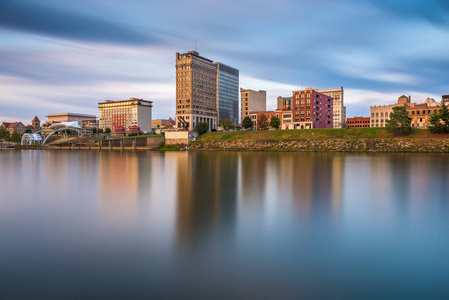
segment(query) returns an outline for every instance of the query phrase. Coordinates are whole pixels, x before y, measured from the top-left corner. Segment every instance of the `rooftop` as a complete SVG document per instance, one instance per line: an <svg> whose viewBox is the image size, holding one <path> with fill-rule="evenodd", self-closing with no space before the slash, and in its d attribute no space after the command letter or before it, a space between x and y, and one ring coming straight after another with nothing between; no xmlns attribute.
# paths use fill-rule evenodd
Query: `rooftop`
<svg viewBox="0 0 449 300"><path fill-rule="evenodd" d="M63 113L59 113L49 114L45 117L51 117L68 116L84 117L95 118L97 117L94 115L84 114L74 113L67 112Z"/></svg>
<svg viewBox="0 0 449 300"><path fill-rule="evenodd" d="M151 104L153 103L153 101L145 100L137 98L132 98L132 97L128 99L130 100L120 100L116 101L112 100L106 100L103 102L97 103L99 104L118 103L125 102L129 102L136 101L143 102Z"/></svg>

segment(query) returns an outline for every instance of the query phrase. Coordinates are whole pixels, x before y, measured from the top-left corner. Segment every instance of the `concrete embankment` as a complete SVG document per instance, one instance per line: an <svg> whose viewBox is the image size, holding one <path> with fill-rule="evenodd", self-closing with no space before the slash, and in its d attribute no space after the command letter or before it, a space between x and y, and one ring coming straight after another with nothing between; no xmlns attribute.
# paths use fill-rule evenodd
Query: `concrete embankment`
<svg viewBox="0 0 449 300"><path fill-rule="evenodd" d="M374 139L311 139L289 140L248 140L226 141L199 141L189 144L189 150L212 150L235 151L321 151L344 152L441 152L449 152L449 139L443 138L378 138Z"/></svg>
<svg viewBox="0 0 449 300"><path fill-rule="evenodd" d="M95 141L91 141L75 142L47 145L22 145L16 146L16 149L28 149L51 150L153 150L157 149L160 143L164 141L164 136L146 136L144 137L123 138L111 139L107 139Z"/></svg>

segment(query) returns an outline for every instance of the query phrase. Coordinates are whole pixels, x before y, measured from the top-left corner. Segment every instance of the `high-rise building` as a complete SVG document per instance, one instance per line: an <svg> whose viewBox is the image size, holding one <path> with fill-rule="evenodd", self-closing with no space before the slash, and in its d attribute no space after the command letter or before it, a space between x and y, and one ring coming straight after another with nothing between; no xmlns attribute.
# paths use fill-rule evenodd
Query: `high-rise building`
<svg viewBox="0 0 449 300"><path fill-rule="evenodd" d="M107 127L113 130L119 127L127 129L136 124L143 132L151 132L152 130L151 124L152 120L152 101L134 98L130 98L129 100L117 101L107 100L103 102L99 103L99 128L105 130Z"/></svg>
<svg viewBox="0 0 449 300"><path fill-rule="evenodd" d="M250 112L259 111L266 111L266 91L261 90L257 91L252 90L240 88L241 98L241 121L247 116L249 116Z"/></svg>
<svg viewBox="0 0 449 300"><path fill-rule="evenodd" d="M216 129L218 121L217 110L217 95L216 91L217 73L217 67L212 60L202 57L195 51L190 51L184 54L176 53L176 124L178 128L184 128L188 130L193 130L198 122L205 122L209 123L209 129Z"/></svg>
<svg viewBox="0 0 449 300"><path fill-rule="evenodd" d="M344 90L342 86L341 88L333 89L318 90L318 92L322 93L333 98L333 128L342 128L346 127L346 108L344 105Z"/></svg>
<svg viewBox="0 0 449 300"><path fill-rule="evenodd" d="M231 120L234 125L238 125L239 121L238 111L239 89L239 70L228 66L220 62L216 62L212 64L217 66L217 80L216 78L217 86L216 91L218 119L218 123L221 124L223 120L227 119Z"/></svg>

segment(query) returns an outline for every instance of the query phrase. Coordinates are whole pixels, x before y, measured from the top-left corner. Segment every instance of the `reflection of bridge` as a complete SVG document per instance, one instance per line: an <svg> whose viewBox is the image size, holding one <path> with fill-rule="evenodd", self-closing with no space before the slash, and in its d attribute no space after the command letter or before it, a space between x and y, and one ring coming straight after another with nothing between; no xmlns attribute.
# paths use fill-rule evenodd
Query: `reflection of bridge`
<svg viewBox="0 0 449 300"><path fill-rule="evenodd" d="M83 135L81 128L78 122L63 122L59 123L52 124L49 128L43 129L32 134L26 132L22 137L21 145L30 144L45 144L49 138L53 135L58 132L62 132L65 130L72 130L76 131L79 135ZM43 141L42 132L52 131L48 135L44 135L45 139Z"/></svg>

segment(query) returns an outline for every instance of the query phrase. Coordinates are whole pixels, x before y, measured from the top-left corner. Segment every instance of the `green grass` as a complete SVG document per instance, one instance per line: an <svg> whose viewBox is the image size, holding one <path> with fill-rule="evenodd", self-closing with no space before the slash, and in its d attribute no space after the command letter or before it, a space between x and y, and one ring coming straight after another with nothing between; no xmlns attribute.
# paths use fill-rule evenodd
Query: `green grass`
<svg viewBox="0 0 449 300"><path fill-rule="evenodd" d="M247 131L217 132L210 132L200 136L198 139L199 142L208 141L227 141L250 140L290 140L313 139L363 139L386 138L393 138L392 134L388 133L385 128L344 128L342 129L320 129L286 130L269 130ZM426 130L417 129L413 129L411 134L408 136L403 137L405 138L429 137L430 133Z"/></svg>
<svg viewBox="0 0 449 300"><path fill-rule="evenodd" d="M158 150L163 151L179 151L180 149L180 145L176 145L168 144L170 145L165 145L161 147L158 148Z"/></svg>

